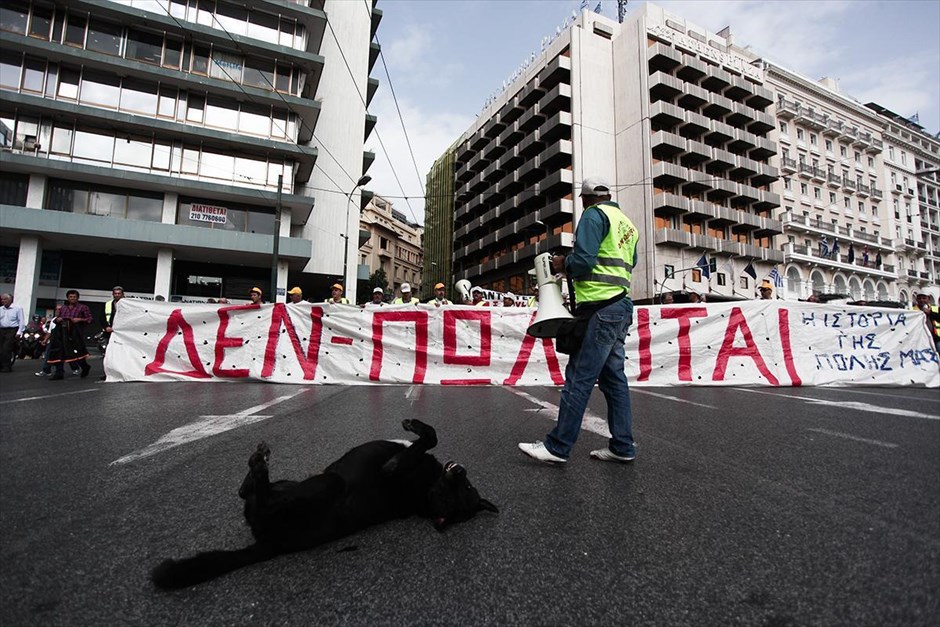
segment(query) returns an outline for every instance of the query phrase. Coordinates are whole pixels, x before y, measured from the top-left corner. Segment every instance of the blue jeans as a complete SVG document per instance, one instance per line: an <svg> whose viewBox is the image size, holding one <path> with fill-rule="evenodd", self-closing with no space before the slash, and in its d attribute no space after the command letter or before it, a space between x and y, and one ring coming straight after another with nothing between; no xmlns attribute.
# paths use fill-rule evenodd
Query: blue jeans
<svg viewBox="0 0 940 627"><path fill-rule="evenodd" d="M547 436L545 446L552 454L567 459L578 437L588 401L596 382L605 397L608 407L607 418L611 436L608 446L613 453L623 456L635 455L635 446L632 433L632 413L627 379L624 370L625 357L624 348L625 337L633 317L633 303L628 297L599 310L590 318L582 346L578 351L570 356L565 375L565 384L562 391L557 425Z"/></svg>

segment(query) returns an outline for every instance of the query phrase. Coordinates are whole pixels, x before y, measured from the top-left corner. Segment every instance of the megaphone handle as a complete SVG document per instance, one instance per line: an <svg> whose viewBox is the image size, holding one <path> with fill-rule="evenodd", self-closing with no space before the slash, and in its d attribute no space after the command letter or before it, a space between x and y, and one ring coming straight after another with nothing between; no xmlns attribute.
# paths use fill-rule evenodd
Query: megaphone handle
<svg viewBox="0 0 940 627"><path fill-rule="evenodd" d="M570 313L574 314L577 306L575 292L573 282L571 276L566 273L566 282L568 289L569 300L568 309Z"/></svg>

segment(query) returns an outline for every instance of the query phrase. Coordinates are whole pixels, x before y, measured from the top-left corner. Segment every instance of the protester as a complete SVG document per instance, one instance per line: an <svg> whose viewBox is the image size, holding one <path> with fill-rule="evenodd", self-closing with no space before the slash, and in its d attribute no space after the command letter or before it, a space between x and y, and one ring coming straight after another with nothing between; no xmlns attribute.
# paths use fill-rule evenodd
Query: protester
<svg viewBox="0 0 940 627"><path fill-rule="evenodd" d="M296 287L291 288L287 293L289 301L288 300L289 304L297 304L303 302L303 293L300 287Z"/></svg>
<svg viewBox="0 0 940 627"><path fill-rule="evenodd" d="M818 296L814 293L813 292L806 300L806 302L816 303L820 302Z"/></svg>
<svg viewBox="0 0 940 627"><path fill-rule="evenodd" d="M772 300L773 287L769 280L764 280L759 288L760 298L762 300Z"/></svg>
<svg viewBox="0 0 940 627"><path fill-rule="evenodd" d="M418 304L419 300L411 295L411 288L409 283L402 283L399 289L400 291L400 296L394 300L392 304Z"/></svg>
<svg viewBox="0 0 940 627"><path fill-rule="evenodd" d="M512 292L508 292L503 295L502 300L502 307L515 307L516 305L515 296Z"/></svg>
<svg viewBox="0 0 940 627"><path fill-rule="evenodd" d="M105 303L104 313L104 317L102 325L106 338L110 338L110 336L113 331L113 322L115 314L117 310L117 304L124 296L124 289L120 286L116 286L112 288L112 300Z"/></svg>
<svg viewBox="0 0 940 627"><path fill-rule="evenodd" d="M667 292L661 295L661 304L674 304L674 296L672 292Z"/></svg>
<svg viewBox="0 0 940 627"><path fill-rule="evenodd" d="M344 290L343 286L338 283L331 285L331 296L324 301L325 303L336 304L349 304L348 299L343 296Z"/></svg>
<svg viewBox="0 0 940 627"><path fill-rule="evenodd" d="M688 295L689 303L703 303L704 301L703 297L697 292L693 290L689 290Z"/></svg>
<svg viewBox="0 0 940 627"><path fill-rule="evenodd" d="M933 340L936 352L940 353L940 312L937 305L931 305L929 294L923 293L916 294L915 308L923 312L927 317L927 324Z"/></svg>
<svg viewBox="0 0 940 627"><path fill-rule="evenodd" d="M376 308L384 306L386 304L384 301L384 289L381 287L374 287L372 294L372 298L370 302L364 304L362 307L368 309Z"/></svg>
<svg viewBox="0 0 940 627"><path fill-rule="evenodd" d="M557 272L564 271L573 279L576 314L580 321L586 321L583 343L571 352L566 370L557 423L544 442L520 443L518 448L538 461L565 464L578 437L586 408L596 382L608 403L608 425L611 435L607 446L590 452L591 458L604 461L631 462L636 458L636 448L632 433L632 414L628 384L624 369L625 362L624 341L633 317L633 304L629 296L633 268L637 260L638 229L611 198L611 187L600 178L586 178L582 184L581 199L584 210L576 228L574 249L571 255L552 257L552 267Z"/></svg>
<svg viewBox="0 0 940 627"><path fill-rule="evenodd" d="M66 292L66 304L57 309L54 321L56 325L51 334L51 347L49 353L48 363L55 366L55 372L49 380L62 380L64 376L64 363L77 364L81 370L81 378L87 377L91 367L87 362L88 353L84 341L84 334L85 326L93 320L92 315L88 307L84 304L79 302L80 293L73 289Z"/></svg>
<svg viewBox="0 0 940 627"><path fill-rule="evenodd" d="M484 307L489 307L490 303L484 299L484 292L482 288L478 287L474 287L471 291L471 305L475 306Z"/></svg>
<svg viewBox="0 0 940 627"><path fill-rule="evenodd" d="M262 290L258 287L252 287L249 293L249 297L251 304L259 305L263 304L262 298L263 294Z"/></svg>
<svg viewBox="0 0 940 627"><path fill-rule="evenodd" d="M428 301L428 304L433 304L438 307L454 304L445 297L445 284L440 282L434 285L434 298Z"/></svg>
<svg viewBox="0 0 940 627"><path fill-rule="evenodd" d="M25 325L25 318L22 308L13 304L13 296L8 293L1 293L0 298L0 372L12 372L16 343L22 336Z"/></svg>

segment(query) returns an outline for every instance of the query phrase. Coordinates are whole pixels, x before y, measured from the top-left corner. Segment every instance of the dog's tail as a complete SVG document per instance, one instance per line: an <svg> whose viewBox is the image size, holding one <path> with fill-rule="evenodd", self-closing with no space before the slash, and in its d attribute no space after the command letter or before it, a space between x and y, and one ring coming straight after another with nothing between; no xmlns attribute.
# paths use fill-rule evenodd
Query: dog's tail
<svg viewBox="0 0 940 627"><path fill-rule="evenodd" d="M152 570L151 578L157 587L164 589L180 589L204 582L249 565L271 559L276 554L272 549L259 544L255 544L243 549L228 551L212 551L200 553L192 557L180 560L167 559Z"/></svg>

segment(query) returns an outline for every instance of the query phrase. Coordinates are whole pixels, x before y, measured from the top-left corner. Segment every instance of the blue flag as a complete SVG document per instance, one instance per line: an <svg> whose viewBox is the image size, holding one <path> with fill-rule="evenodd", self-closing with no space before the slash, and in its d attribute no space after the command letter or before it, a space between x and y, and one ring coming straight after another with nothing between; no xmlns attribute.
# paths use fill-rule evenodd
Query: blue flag
<svg viewBox="0 0 940 627"><path fill-rule="evenodd" d="M709 264L707 259L704 254L698 261L696 265L701 271L703 275L706 279L710 278L710 273Z"/></svg>
<svg viewBox="0 0 940 627"><path fill-rule="evenodd" d="M756 270L753 266L752 262L749 262L743 271L745 273L752 277L753 280L756 280L757 276Z"/></svg>
<svg viewBox="0 0 940 627"><path fill-rule="evenodd" d="M601 2L598 2L598 3L595 7L593 12L598 13L598 14L601 13Z"/></svg>

